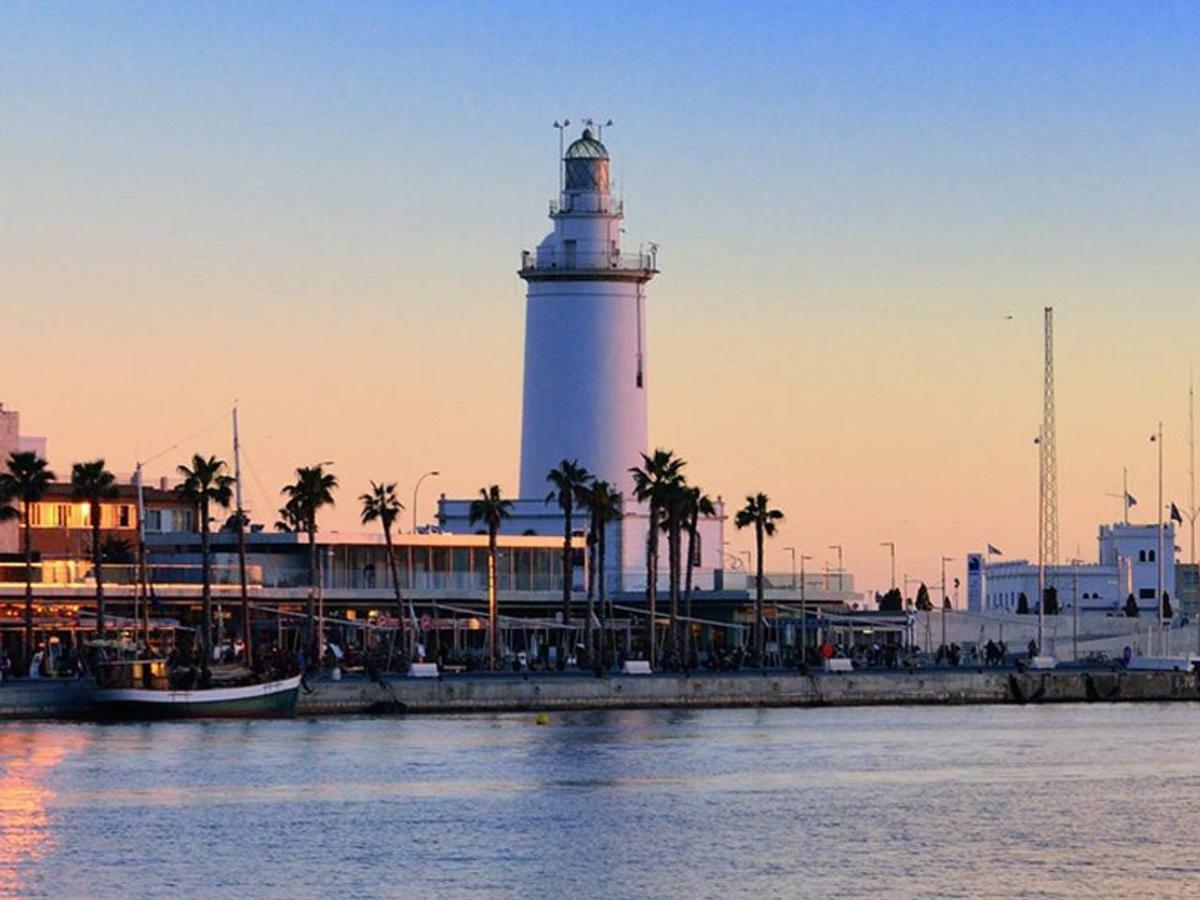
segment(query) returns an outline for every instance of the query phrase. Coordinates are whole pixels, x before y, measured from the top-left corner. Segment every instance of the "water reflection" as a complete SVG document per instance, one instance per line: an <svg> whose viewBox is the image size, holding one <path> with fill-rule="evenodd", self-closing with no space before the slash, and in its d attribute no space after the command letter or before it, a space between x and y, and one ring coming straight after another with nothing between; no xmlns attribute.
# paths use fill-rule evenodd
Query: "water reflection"
<svg viewBox="0 0 1200 900"><path fill-rule="evenodd" d="M0 895L9 896L23 894L27 887L25 875L30 868L54 848L58 835L51 822L48 809L54 795L49 785L49 776L68 754L78 749L83 743L82 735L70 732L46 733L39 729L14 728L0 731Z"/></svg>

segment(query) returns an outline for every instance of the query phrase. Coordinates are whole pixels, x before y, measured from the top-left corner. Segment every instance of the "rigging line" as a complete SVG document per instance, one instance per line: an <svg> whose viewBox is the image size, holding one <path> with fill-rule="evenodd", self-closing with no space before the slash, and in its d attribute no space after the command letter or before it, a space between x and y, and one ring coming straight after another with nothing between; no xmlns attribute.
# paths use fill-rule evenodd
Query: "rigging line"
<svg viewBox="0 0 1200 900"><path fill-rule="evenodd" d="M177 449L180 445L191 440L224 420L227 414L223 413L210 422L202 426L194 432L178 440L157 453L143 460L138 461L143 465L155 461L173 450Z"/></svg>

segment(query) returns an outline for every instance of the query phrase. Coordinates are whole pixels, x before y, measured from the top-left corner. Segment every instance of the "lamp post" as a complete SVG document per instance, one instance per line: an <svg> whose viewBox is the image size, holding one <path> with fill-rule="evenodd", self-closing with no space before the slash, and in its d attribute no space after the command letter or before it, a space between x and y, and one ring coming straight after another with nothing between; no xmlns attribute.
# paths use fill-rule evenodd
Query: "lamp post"
<svg viewBox="0 0 1200 900"><path fill-rule="evenodd" d="M802 621L801 630L801 659L803 664L807 665L807 622L805 574L805 562L813 558L809 555L800 554L799 558L800 562L800 597Z"/></svg>
<svg viewBox="0 0 1200 900"><path fill-rule="evenodd" d="M880 542L880 547L888 547L890 552L890 580L889 589L893 589L897 587L896 579L895 556L895 543L891 541Z"/></svg>
<svg viewBox="0 0 1200 900"><path fill-rule="evenodd" d="M439 470L432 470L423 474L417 481L414 487L413 493L412 514L412 533L416 534L417 524L417 514L418 492L422 482L427 478L433 476L440 476Z"/></svg>
<svg viewBox="0 0 1200 900"><path fill-rule="evenodd" d="M1159 421L1156 433L1150 436L1150 442L1157 442L1157 504L1158 508L1157 529L1158 533L1157 552L1157 597L1160 654L1167 655L1164 627L1164 605L1163 601L1164 581L1164 563L1163 559L1164 541L1164 522L1163 518L1164 500L1163 496L1164 480L1163 470L1164 456L1163 425Z"/></svg>
<svg viewBox="0 0 1200 900"><path fill-rule="evenodd" d="M828 549L836 550L838 563L837 565L838 583L838 590L840 594L843 590L843 547L840 545L829 545Z"/></svg>
<svg viewBox="0 0 1200 900"><path fill-rule="evenodd" d="M796 566L797 556L795 547L784 547L783 549L791 554L791 566L792 588L793 592L796 588Z"/></svg>
<svg viewBox="0 0 1200 900"><path fill-rule="evenodd" d="M953 561L953 558L941 556L941 591L942 595L941 624L941 643L944 649L946 645L946 608L947 604L946 581L945 567L947 562Z"/></svg>

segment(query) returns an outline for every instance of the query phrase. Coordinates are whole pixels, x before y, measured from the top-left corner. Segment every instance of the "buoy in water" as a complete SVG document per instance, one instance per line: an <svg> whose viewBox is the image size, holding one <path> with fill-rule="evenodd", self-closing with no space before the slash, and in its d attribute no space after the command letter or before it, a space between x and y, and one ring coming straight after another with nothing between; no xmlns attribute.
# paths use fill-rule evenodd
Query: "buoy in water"
<svg viewBox="0 0 1200 900"><path fill-rule="evenodd" d="M549 724L549 716L545 713L539 713L536 717L536 724L540 726L545 726Z"/></svg>

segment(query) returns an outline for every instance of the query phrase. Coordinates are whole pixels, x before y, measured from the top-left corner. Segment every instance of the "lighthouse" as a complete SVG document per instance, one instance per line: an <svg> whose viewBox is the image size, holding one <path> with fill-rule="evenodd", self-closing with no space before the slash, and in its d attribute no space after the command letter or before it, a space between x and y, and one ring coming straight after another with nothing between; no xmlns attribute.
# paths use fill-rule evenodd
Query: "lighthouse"
<svg viewBox="0 0 1200 900"><path fill-rule="evenodd" d="M561 161L560 197L549 205L553 229L533 250L523 252L519 274L527 286L519 497L530 498L545 496L547 472L564 459L573 459L629 496L632 488L628 468L639 464L648 442L647 369L645 314L646 285L657 273L655 248L627 254L621 250L622 203L611 196L610 156L597 131L589 126L566 150Z"/></svg>

